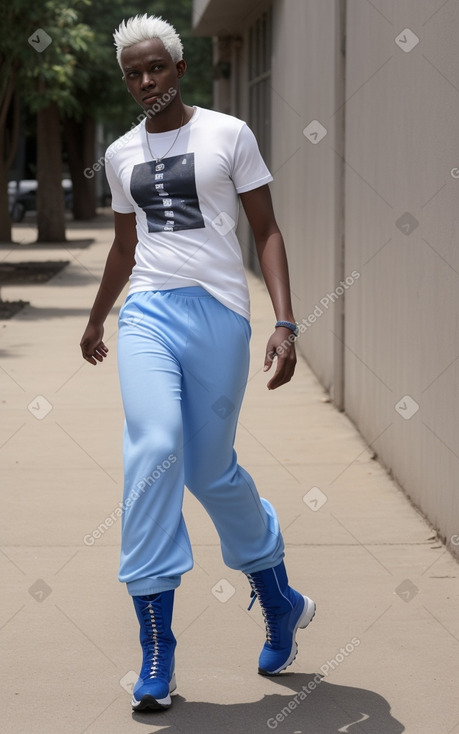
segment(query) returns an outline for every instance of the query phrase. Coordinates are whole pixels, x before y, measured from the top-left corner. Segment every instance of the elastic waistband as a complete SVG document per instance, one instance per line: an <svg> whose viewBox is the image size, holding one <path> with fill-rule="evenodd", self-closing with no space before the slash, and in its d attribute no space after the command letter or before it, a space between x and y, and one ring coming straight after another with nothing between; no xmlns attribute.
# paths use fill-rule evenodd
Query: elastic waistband
<svg viewBox="0 0 459 734"><path fill-rule="evenodd" d="M171 293L175 295L181 296L192 297L212 297L210 293L201 286L188 286L165 290L164 292Z"/></svg>
<svg viewBox="0 0 459 734"><path fill-rule="evenodd" d="M207 290L200 286L187 286L168 289L152 289L135 291L128 294L126 301L132 297L138 295L138 296L152 294L172 294L185 297L207 297L212 298L212 295Z"/></svg>

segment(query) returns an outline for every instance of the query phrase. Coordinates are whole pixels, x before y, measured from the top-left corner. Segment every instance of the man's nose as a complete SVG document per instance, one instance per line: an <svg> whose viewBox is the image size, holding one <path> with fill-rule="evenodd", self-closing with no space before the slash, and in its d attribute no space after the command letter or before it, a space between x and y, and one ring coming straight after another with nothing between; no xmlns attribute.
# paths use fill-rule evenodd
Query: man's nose
<svg viewBox="0 0 459 734"><path fill-rule="evenodd" d="M155 85L155 82L148 72L145 72L142 76L142 80L141 84L142 88L147 88Z"/></svg>

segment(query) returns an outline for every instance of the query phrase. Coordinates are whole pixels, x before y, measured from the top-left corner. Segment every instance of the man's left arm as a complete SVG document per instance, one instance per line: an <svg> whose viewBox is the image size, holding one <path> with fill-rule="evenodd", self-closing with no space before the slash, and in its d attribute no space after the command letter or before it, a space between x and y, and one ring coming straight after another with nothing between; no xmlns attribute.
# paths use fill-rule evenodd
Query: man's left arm
<svg viewBox="0 0 459 734"><path fill-rule="evenodd" d="M273 306L277 321L286 321L295 323L291 301L288 265L283 239L275 219L269 187L265 185L239 195L253 233L261 269ZM290 381L293 376L297 359L293 335L290 329L281 326L276 328L267 343L264 366L265 371L270 370L274 357L278 356L275 374L267 384L268 389L274 389Z"/></svg>

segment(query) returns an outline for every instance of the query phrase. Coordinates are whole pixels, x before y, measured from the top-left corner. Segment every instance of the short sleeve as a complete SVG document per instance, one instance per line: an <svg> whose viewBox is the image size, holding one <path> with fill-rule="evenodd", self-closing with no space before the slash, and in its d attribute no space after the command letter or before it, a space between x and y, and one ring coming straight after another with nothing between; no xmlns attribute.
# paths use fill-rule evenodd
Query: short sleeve
<svg viewBox="0 0 459 734"><path fill-rule="evenodd" d="M246 192L264 185L274 180L262 157L254 134L248 126L244 123L238 135L234 151L233 160L233 165L231 177L238 194Z"/></svg>
<svg viewBox="0 0 459 734"><path fill-rule="evenodd" d="M135 211L135 209L131 201L127 198L120 181L113 168L110 157L106 155L105 164L106 176L110 187L112 198L112 202L111 206L114 211L120 213L131 213Z"/></svg>

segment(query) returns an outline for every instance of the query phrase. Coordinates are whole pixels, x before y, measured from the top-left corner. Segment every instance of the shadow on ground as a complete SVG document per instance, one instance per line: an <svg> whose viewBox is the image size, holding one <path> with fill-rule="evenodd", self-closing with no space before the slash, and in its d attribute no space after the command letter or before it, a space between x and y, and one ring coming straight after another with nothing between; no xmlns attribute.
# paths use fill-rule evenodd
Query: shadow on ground
<svg viewBox="0 0 459 734"><path fill-rule="evenodd" d="M58 252L59 248L66 250L79 249L85 249L95 242L94 238L82 239L69 239L63 242L39 243L28 239L23 241L23 240L11 242L0 242L0 250L5 250L11 252L20 252L28 250L34 251L43 250L54 250Z"/></svg>
<svg viewBox="0 0 459 734"><path fill-rule="evenodd" d="M219 704L200 702L188 702L179 695L174 695L172 709L162 712L132 713L133 720L146 726L155 727L154 732L198 734L249 734L258 734L276 731L280 734L331 734L335 732L354 734L401 734L406 728L391 715L389 702L380 695L367 689L331 684L322 679L314 690L308 692L303 700L294 699L295 694L314 680L314 674L284 674L272 680L274 688L288 687L288 691L266 695L258 702L235 704Z"/></svg>
<svg viewBox="0 0 459 734"><path fill-rule="evenodd" d="M67 317L80 317L85 321L81 323L83 329L89 316L90 306L82 308L74 307L63 308L57 307L35 307L28 304L19 314L17 318L23 321L48 321L54 319L61 319ZM115 306L110 313L116 316L119 312L119 306Z"/></svg>

